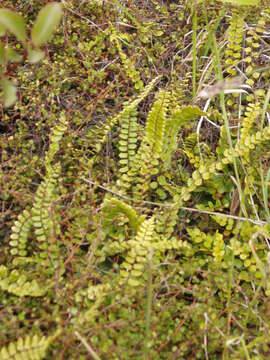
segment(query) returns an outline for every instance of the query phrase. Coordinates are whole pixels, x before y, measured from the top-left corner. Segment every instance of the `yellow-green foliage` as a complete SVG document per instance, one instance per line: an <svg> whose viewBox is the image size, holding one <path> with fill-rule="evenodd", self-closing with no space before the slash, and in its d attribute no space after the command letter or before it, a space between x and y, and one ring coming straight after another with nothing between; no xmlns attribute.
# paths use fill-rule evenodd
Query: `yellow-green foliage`
<svg viewBox="0 0 270 360"><path fill-rule="evenodd" d="M228 30L228 43L227 48L225 52L226 58L225 63L227 67L226 70L230 75L236 75L237 73L236 67L240 62L242 47L242 43L244 35L243 29L244 25L244 17L243 10L234 8L230 20L230 26Z"/></svg>
<svg viewBox="0 0 270 360"><path fill-rule="evenodd" d="M47 291L46 286L41 287L35 279L31 280L28 280L27 275L19 271L14 269L9 274L7 269L4 265L0 265L0 285L1 289L19 297L30 296L35 297L39 297L44 295Z"/></svg>
<svg viewBox="0 0 270 360"><path fill-rule="evenodd" d="M100 128L99 126L93 130L93 138L97 137L96 142L96 146L95 153L99 153L101 151L102 147L106 141L108 136L112 130L112 129L116 124L121 123L122 119L124 119L132 112L151 91L160 77L158 76L151 81L140 93L134 100L131 100L126 103L125 104L121 112L114 117L107 120L104 126ZM96 159L93 157L92 162Z"/></svg>
<svg viewBox="0 0 270 360"><path fill-rule="evenodd" d="M62 1L65 11L62 25L46 49L46 59L37 66L26 62L23 67L12 64L6 69L10 77L17 77L19 93L17 105L1 113L0 136L1 161L0 172L0 314L0 359L78 358L153 359L266 359L269 351L268 325L269 279L269 160L270 140L268 92L269 68L261 69L267 64L268 36L270 21L268 1L261 1L260 8L210 2L159 1L139 2L108 1ZM23 12L31 24L42 5L34 1L24 2L5 0L3 5ZM242 88L249 93L221 94L227 80L238 75L251 86ZM6 55L12 46L24 55L14 37L8 34L0 38ZM211 99L194 98L194 93L209 85L217 89ZM65 330L46 352L54 337L49 337L59 326ZM232 142L228 146L228 132Z"/></svg>
<svg viewBox="0 0 270 360"><path fill-rule="evenodd" d="M41 337L37 335L29 335L24 338L20 338L15 342L9 343L8 347L3 347L0 351L0 360L10 360L14 359L19 360L40 360L45 358L47 350L51 343L54 337L47 337L43 336Z"/></svg>
<svg viewBox="0 0 270 360"><path fill-rule="evenodd" d="M129 222L130 227L133 231L137 231L137 230L141 223L143 218L138 216L135 210L129 205L122 201L118 199L112 198L108 198L110 199L105 199L103 206L104 210L104 222L110 222L116 219L117 216L120 215L125 216Z"/></svg>
<svg viewBox="0 0 270 360"><path fill-rule="evenodd" d="M157 168L161 155L161 151L163 147L164 136L166 117L166 113L168 106L169 94L163 91L158 94L157 99L150 112L147 119L144 135L139 149L134 159L133 165L127 174L121 177L120 186L127 190L136 177L136 185L135 192L139 198L143 198L145 193L149 190L151 175L155 175L158 173Z"/></svg>
<svg viewBox="0 0 270 360"><path fill-rule="evenodd" d="M131 60L124 52L121 46L120 40L121 41L130 43L128 42L132 39L126 34L119 34L117 33L115 28L112 27L112 32L110 38L111 41L113 45L115 44L117 48L120 57L125 71L128 78L130 78L134 84L134 88L138 90L142 89L143 87L143 83L138 72L135 67L134 61Z"/></svg>
<svg viewBox="0 0 270 360"><path fill-rule="evenodd" d="M39 186L36 192L32 210L32 220L35 233L37 239L41 248L46 251L48 250L49 244L53 234L54 228L52 203L55 197L54 195L56 182L59 175L60 169L59 165L56 167L52 168L52 173L47 175L45 179ZM43 254L47 257L46 253Z"/></svg>
<svg viewBox="0 0 270 360"><path fill-rule="evenodd" d="M28 279L22 265L29 263L35 263L38 257L41 259L47 259L49 255L52 259L57 257L59 247L53 238L59 233L59 228L56 217L53 210L53 201L56 200L56 188L57 180L60 175L61 167L59 163L52 165L54 158L60 147L59 144L67 128L65 118L62 114L60 121L53 129L50 139L51 142L45 158L45 163L46 173L43 180L38 187L36 191L31 210L25 210L20 214L12 227L9 244L11 248L10 253L14 258L13 263L15 267L8 276L7 268L2 268L1 283L1 288L20 297L27 296L42 296L47 290L45 284L41 288L35 279ZM30 232L33 227L39 250L36 259L28 251ZM29 254L29 258L25 257Z"/></svg>
<svg viewBox="0 0 270 360"><path fill-rule="evenodd" d="M139 286L142 279L142 277L145 272L145 266L153 251L152 244L154 237L154 217L152 217L144 221L141 225L135 238L128 241L128 252L122 265L122 270L120 270L120 274L123 280L127 280L128 284L132 286Z"/></svg>
<svg viewBox="0 0 270 360"><path fill-rule="evenodd" d="M132 109L131 111L123 116L120 126L119 143L119 159L120 157L119 163L121 167L120 170L121 173L127 173L132 167L134 160L136 152L137 144L137 113L136 109Z"/></svg>
<svg viewBox="0 0 270 360"><path fill-rule="evenodd" d="M27 249L27 243L29 231L32 224L32 220L30 212L28 210L24 210L18 217L17 221L15 221L13 226L12 227L12 233L10 236L11 241L10 239L9 245L12 247L10 251L11 255L13 255L26 256L27 252L26 247Z"/></svg>
<svg viewBox="0 0 270 360"><path fill-rule="evenodd" d="M225 253L225 245L223 237L223 235L217 231L213 234L207 233L205 233L201 231L197 228L193 229L191 228L187 228L187 230L191 238L194 242L194 243L199 245L198 246L199 251L205 252L210 251L214 258L217 263L221 263L224 257Z"/></svg>
<svg viewBox="0 0 270 360"><path fill-rule="evenodd" d="M265 127L262 132L259 131L255 134L246 136L245 140L243 144L237 143L233 151L226 149L224 153L221 161L213 162L209 166L201 165L198 169L193 172L192 177L188 181L188 186L182 188L181 193L181 200L186 201L190 199L190 193L194 191L198 186L202 185L203 181L208 179L212 176L218 171L222 171L225 166L233 161L233 158L249 157L250 152L256 148L257 151L260 147L260 151L264 151L263 146L264 143L269 143L270 139L270 127Z"/></svg>

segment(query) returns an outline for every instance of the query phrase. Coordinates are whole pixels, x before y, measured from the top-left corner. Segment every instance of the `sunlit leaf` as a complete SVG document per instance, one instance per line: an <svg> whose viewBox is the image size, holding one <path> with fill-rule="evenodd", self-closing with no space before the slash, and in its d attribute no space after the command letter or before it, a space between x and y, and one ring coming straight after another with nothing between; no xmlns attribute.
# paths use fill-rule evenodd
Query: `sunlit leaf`
<svg viewBox="0 0 270 360"><path fill-rule="evenodd" d="M0 40L0 65L3 65L5 62L5 52L4 45Z"/></svg>
<svg viewBox="0 0 270 360"><path fill-rule="evenodd" d="M16 102L17 98L17 89L15 85L9 80L5 78L2 78L1 83L2 88L3 92L3 99L4 107L9 107L13 105Z"/></svg>
<svg viewBox="0 0 270 360"><path fill-rule="evenodd" d="M35 46L40 46L44 44L51 36L54 31L59 24L62 16L62 6L58 3L50 3L43 8L39 13L35 22L31 33L31 37L32 41Z"/></svg>
<svg viewBox="0 0 270 360"><path fill-rule="evenodd" d="M21 55L16 51L9 46L5 48L5 53L6 59L12 62L20 62L22 59L22 55Z"/></svg>
<svg viewBox="0 0 270 360"><path fill-rule="evenodd" d="M0 37L4 36L5 35L6 29L1 23L0 25Z"/></svg>
<svg viewBox="0 0 270 360"><path fill-rule="evenodd" d="M172 114L172 118L174 122L176 122L180 125L182 125L189 122L193 119L199 116L206 116L207 114L196 106L184 106L180 108L182 109L177 110Z"/></svg>
<svg viewBox="0 0 270 360"><path fill-rule="evenodd" d="M16 36L16 38L24 44L26 41L26 33L25 22L22 16L15 12L5 9L1 8L3 9L0 9L0 25L3 32L3 28L5 28L14 35Z"/></svg>
<svg viewBox="0 0 270 360"><path fill-rule="evenodd" d="M220 0L224 3L230 3L234 5L243 6L257 6L259 5L259 1L257 0Z"/></svg>
<svg viewBox="0 0 270 360"><path fill-rule="evenodd" d="M28 61L33 64L37 63L44 58L45 54L44 52L40 50L36 50L30 49L28 52Z"/></svg>

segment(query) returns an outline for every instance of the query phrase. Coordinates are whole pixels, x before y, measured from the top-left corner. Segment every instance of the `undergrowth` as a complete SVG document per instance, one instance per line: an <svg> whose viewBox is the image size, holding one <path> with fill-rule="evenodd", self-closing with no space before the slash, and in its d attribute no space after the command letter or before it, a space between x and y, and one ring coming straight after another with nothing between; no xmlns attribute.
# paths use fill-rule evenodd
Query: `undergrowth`
<svg viewBox="0 0 270 360"><path fill-rule="evenodd" d="M17 79L18 99L13 107L1 109L0 136L1 157L0 178L1 217L0 222L0 359L254 359L268 359L270 355L269 327L270 313L269 305L270 227L269 196L270 167L269 84L270 10L268 1L261 1L259 6L236 6L233 1L178 2L166 1L77 1L62 1L64 16L55 36L44 49L46 56L40 64L8 64L8 76ZM46 1L4 1L2 6L23 13L30 25ZM11 35L2 38L20 51L21 45Z"/></svg>

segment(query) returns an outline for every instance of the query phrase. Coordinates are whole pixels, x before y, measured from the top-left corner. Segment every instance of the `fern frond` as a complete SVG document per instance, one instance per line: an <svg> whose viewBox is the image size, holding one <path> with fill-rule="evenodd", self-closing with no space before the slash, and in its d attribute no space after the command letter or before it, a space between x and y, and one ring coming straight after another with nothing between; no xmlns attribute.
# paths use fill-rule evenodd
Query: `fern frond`
<svg viewBox="0 0 270 360"><path fill-rule="evenodd" d="M116 116L109 119L107 121L103 126L98 132L100 135L97 137L96 135L92 137L96 139L95 150L93 150L93 154L97 155L101 151L102 147L106 142L108 136L112 129L116 124L121 122L123 118L127 117L131 111L134 111L142 100L149 94L154 87L156 83L160 78L160 76L158 76L152 80L141 92L135 99L130 101L125 104L123 110L118 114ZM95 158L89 160L89 166L91 166ZM95 129L93 129L93 134L95 134Z"/></svg>
<svg viewBox="0 0 270 360"><path fill-rule="evenodd" d="M50 136L50 144L49 149L46 154L45 161L46 171L50 171L51 164L54 158L54 157L59 150L60 146L60 142L63 136L67 129L67 121L64 113L61 113L59 123L55 126L54 126L52 130L52 134Z"/></svg>
<svg viewBox="0 0 270 360"><path fill-rule="evenodd" d="M178 143L177 140L177 136L180 129L186 124L192 122L196 117L206 115L206 114L196 106L183 106L173 111L171 116L167 119L165 130L165 134L164 139L165 137L164 145L162 153L162 159L164 163L164 168L169 169L171 165L171 158L173 153L177 148ZM196 145L197 139L196 134L194 134L193 139L193 144L192 149ZM185 145L187 145L190 139L189 137L185 139ZM194 148L187 155L192 154L194 155ZM187 146L184 146L185 151Z"/></svg>
<svg viewBox="0 0 270 360"><path fill-rule="evenodd" d="M129 221L130 227L131 227L133 231L138 231L137 230L139 226L142 221L142 218L138 216L135 210L129 205L118 199L112 198L108 199L106 199L104 203L104 210L106 210L106 219L105 217L106 222L108 221L112 221L117 215L122 214L120 215L125 215Z"/></svg>
<svg viewBox="0 0 270 360"><path fill-rule="evenodd" d="M260 103L258 101L254 103L249 103L246 107L245 116L243 120L241 131L240 140L241 138L241 143L244 144L245 142L246 137L252 133L254 133L257 126L257 122L261 113L260 107Z"/></svg>
<svg viewBox="0 0 270 360"><path fill-rule="evenodd" d="M230 19L230 26L228 30L228 43L227 48L225 51L225 58L226 56L225 64L228 66L226 70L230 75L235 76L237 73L236 67L241 57L242 43L244 35L244 15L240 11L240 10L235 8Z"/></svg>
<svg viewBox="0 0 270 360"><path fill-rule="evenodd" d="M40 287L36 280L29 281L26 276L17 270L12 270L9 275L6 266L0 265L0 287L1 289L19 297L29 296L34 297L38 297L43 296L47 291L46 286Z"/></svg>
<svg viewBox="0 0 270 360"><path fill-rule="evenodd" d="M19 215L17 221L14 222L14 224L11 229L12 231L10 238L9 244L12 248L10 252L12 256L13 255L25 256L27 255L26 246L29 233L32 223L31 215L29 211L28 210L24 210L22 214Z"/></svg>
<svg viewBox="0 0 270 360"><path fill-rule="evenodd" d="M119 137L119 158L120 170L118 170L122 173L127 173L131 168L133 164L136 152L135 152L137 145L137 113L136 109L132 109L129 113L125 114L122 119L120 132Z"/></svg>
<svg viewBox="0 0 270 360"><path fill-rule="evenodd" d="M188 92L189 85L192 77L192 73L187 73L184 78L182 78L179 82L178 78L175 83L171 85L170 95L169 112L172 113L180 107L184 105L185 101L187 100Z"/></svg>
<svg viewBox="0 0 270 360"><path fill-rule="evenodd" d="M143 83L140 77L140 73L136 70L134 62L125 54L123 50L120 42L119 39L121 39L121 34L123 37L123 34L119 33L117 33L116 29L113 27L111 27L111 34L110 38L111 42L115 44L117 48L122 64L127 76L133 83L136 90L142 89L143 87Z"/></svg>
<svg viewBox="0 0 270 360"><path fill-rule="evenodd" d="M155 157L159 156L163 147L165 126L166 118L166 113L168 108L169 100L169 92L160 91L156 100L149 113L146 124L144 140L148 143L152 151L153 156Z"/></svg>
<svg viewBox="0 0 270 360"><path fill-rule="evenodd" d="M154 230L154 217L152 217L144 221L140 226L137 234L134 239L129 240L128 243L129 250L121 267L120 274L123 280L127 279L129 285L135 287L140 285L140 281L143 276L146 260L151 247L151 244L153 240Z"/></svg>
<svg viewBox="0 0 270 360"><path fill-rule="evenodd" d="M51 209L52 203L55 197L55 188L56 182L60 172L60 165L56 164L52 169L51 173L47 174L44 179L39 186L36 192L32 210L32 220L36 237L38 241L41 248L46 251L49 245L49 242L51 238L54 227L54 223L52 217Z"/></svg>
<svg viewBox="0 0 270 360"><path fill-rule="evenodd" d="M213 162L207 165L202 165L196 170L192 174L192 178L189 179L187 186L181 189L181 194L180 198L176 194L176 200L179 204L180 202L189 200L192 192L198 187L202 185L203 181L208 180L218 171L224 170L224 167L233 162L233 158L249 158L249 154L252 150L256 149L257 152L260 146L262 151L262 148L265 143L269 143L270 139L270 126L264 128L262 132L259 131L253 134L246 136L244 143L237 143L232 151L230 149L226 149L223 154L223 158L219 161Z"/></svg>
<svg viewBox="0 0 270 360"><path fill-rule="evenodd" d="M135 193L137 197L142 198L149 188L150 183L150 179L153 174L157 174L157 169L163 146L166 117L166 113L168 108L169 96L169 92L160 91L147 119L144 135L139 149L133 161L133 165L129 171L121 177L119 184L120 190L126 192L131 186L134 181L136 183Z"/></svg>
<svg viewBox="0 0 270 360"><path fill-rule="evenodd" d="M158 174L158 168L164 143L165 126L169 100L169 92L160 91L147 119L144 136L141 145L134 162L134 169L131 170L131 175L133 171L133 179L135 169L137 173L135 193L137 198L143 198L148 191L152 176Z"/></svg>
<svg viewBox="0 0 270 360"><path fill-rule="evenodd" d="M54 337L48 337L36 335L29 335L24 338L20 338L15 342L10 343L7 347L3 347L0 351L0 360L31 360L39 360L43 359L46 355L47 350L51 343Z"/></svg>
<svg viewBox="0 0 270 360"><path fill-rule="evenodd" d="M167 211L159 211L157 215L156 216L156 225L155 230L156 228L156 233L160 235L160 236L164 236L166 239L170 239L173 233L176 224L177 224L179 208L177 206Z"/></svg>

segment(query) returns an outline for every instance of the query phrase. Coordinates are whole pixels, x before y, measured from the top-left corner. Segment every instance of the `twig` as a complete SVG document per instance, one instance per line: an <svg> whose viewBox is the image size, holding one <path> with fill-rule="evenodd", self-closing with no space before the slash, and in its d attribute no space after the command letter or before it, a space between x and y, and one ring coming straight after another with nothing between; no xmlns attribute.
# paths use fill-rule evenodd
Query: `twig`
<svg viewBox="0 0 270 360"><path fill-rule="evenodd" d="M87 342L80 334L78 331L75 331L74 333L76 336L78 338L88 351L90 355L91 355L94 360L101 360L101 359L96 353L90 346Z"/></svg>
<svg viewBox="0 0 270 360"><path fill-rule="evenodd" d="M149 205L152 205L162 207L166 207L173 208L179 205L176 204L178 203L163 203L147 201L143 200L139 200L123 195L105 187L85 178L83 178L84 181L103 190L127 201ZM252 219L233 215L217 212L186 207L179 207L180 211L181 210L192 212L196 212L209 215L220 216L233 219L240 221L245 221L250 222L257 225L264 225L268 222L265 221Z"/></svg>

